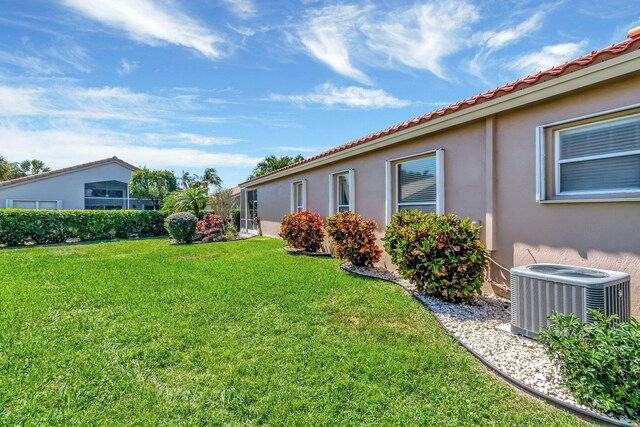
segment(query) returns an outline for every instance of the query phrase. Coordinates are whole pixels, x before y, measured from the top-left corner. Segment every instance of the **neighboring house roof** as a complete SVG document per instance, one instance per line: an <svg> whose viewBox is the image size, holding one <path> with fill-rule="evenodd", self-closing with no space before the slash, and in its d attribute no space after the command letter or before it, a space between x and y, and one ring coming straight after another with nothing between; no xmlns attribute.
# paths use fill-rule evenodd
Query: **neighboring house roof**
<svg viewBox="0 0 640 427"><path fill-rule="evenodd" d="M234 197L239 196L241 191L241 187L240 186L236 186L231 188L231 195Z"/></svg>
<svg viewBox="0 0 640 427"><path fill-rule="evenodd" d="M124 161L114 156L114 157L86 163L41 173L13 179L1 182L0 183L0 189L6 187L48 178L54 176L60 175L111 163L117 163L124 167L133 171L138 170L139 168Z"/></svg>
<svg viewBox="0 0 640 427"><path fill-rule="evenodd" d="M275 175L290 169L343 151L413 127L435 120L439 118L486 102L490 100L506 96L516 92L609 60L634 51L640 49L640 34L629 32L630 38L601 50L592 52L568 62L520 79L458 102L421 116L347 143L298 162L241 183L243 185Z"/></svg>

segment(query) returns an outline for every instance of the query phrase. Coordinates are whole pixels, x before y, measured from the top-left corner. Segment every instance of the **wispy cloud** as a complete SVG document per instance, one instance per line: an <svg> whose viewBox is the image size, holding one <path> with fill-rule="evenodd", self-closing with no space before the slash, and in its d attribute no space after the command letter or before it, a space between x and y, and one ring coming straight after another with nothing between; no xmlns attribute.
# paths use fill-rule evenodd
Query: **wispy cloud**
<svg viewBox="0 0 640 427"><path fill-rule="evenodd" d="M21 52L16 52L0 51L0 63L8 64L22 69L27 75L47 75L62 74L61 70L55 65L41 57Z"/></svg>
<svg viewBox="0 0 640 427"><path fill-rule="evenodd" d="M153 168L174 167L190 168L215 166L219 167L253 167L261 158L242 154L223 152L214 152L195 148L146 145L147 135L135 135L96 128L73 128L37 130L25 128L0 120L0 140L13 142L3 149L3 155L11 159L32 158L34 152L47 153L46 162L54 167L62 167L108 157L117 156L137 165L146 165Z"/></svg>
<svg viewBox="0 0 640 427"><path fill-rule="evenodd" d="M362 9L353 5L336 5L311 12L308 21L300 30L300 40L312 56L325 63L336 72L364 84L370 84L370 78L352 64L350 49L358 42L357 26L367 9Z"/></svg>
<svg viewBox="0 0 640 427"><path fill-rule="evenodd" d="M587 44L587 39L577 43L572 42L546 46L542 50L523 55L517 58L507 66L509 68L520 73L527 74L535 73L565 62L578 56L585 48Z"/></svg>
<svg viewBox="0 0 640 427"><path fill-rule="evenodd" d="M120 64L117 69L118 74L122 77L127 75L139 68L139 62L137 61L131 61L124 58L122 58L120 62Z"/></svg>
<svg viewBox="0 0 640 427"><path fill-rule="evenodd" d="M255 16L257 12L257 8L253 0L222 0L232 14L242 19L247 19L251 18Z"/></svg>
<svg viewBox="0 0 640 427"><path fill-rule="evenodd" d="M126 88L118 87L98 87L60 86L28 86L26 87L0 86L0 93L3 97L0 101L0 116L39 116L65 118L79 120L108 120L137 123L142 122L158 122L168 117L173 117L180 111L189 111L194 109L193 96L180 94L165 96L151 95L143 93L133 92Z"/></svg>
<svg viewBox="0 0 640 427"><path fill-rule="evenodd" d="M232 145L243 140L240 139L227 137L212 137L190 133L180 132L173 134L158 134L156 133L146 134L146 140L152 144L180 145L199 146L205 147L223 145Z"/></svg>
<svg viewBox="0 0 640 427"><path fill-rule="evenodd" d="M398 99L390 95L381 89L368 89L354 86L342 87L338 87L329 83L325 83L315 88L311 93L294 95L271 94L270 99L276 101L281 101L290 102L298 104L318 104L331 107L334 106L343 106L353 108L374 109L388 107L404 107L410 105L410 101Z"/></svg>
<svg viewBox="0 0 640 427"><path fill-rule="evenodd" d="M153 46L167 43L190 48L211 59L217 59L223 56L219 46L224 42L222 38L189 16L174 5L169 3L150 0L97 0L93 1L79 0L61 0L63 4L81 14L105 25L125 32L134 40Z"/></svg>
<svg viewBox="0 0 640 427"><path fill-rule="evenodd" d="M423 4L418 4L407 10L395 11L386 16L381 16L372 22L368 22L365 29L367 36L367 44L373 51L386 55L389 62L403 65L415 69L428 71L443 79L448 79L442 60L461 50L468 42L466 37L470 24L479 19L479 14L475 6L461 1L455 0L446 2Z"/></svg>
<svg viewBox="0 0 640 427"><path fill-rule="evenodd" d="M74 69L83 73L89 73L92 69L90 65L91 61L87 52L86 49L79 45L72 43L61 43L59 42L44 51L50 57L73 68Z"/></svg>
<svg viewBox="0 0 640 427"><path fill-rule="evenodd" d="M10 51L0 51L0 62L20 68L26 74L30 76L53 76L62 75L69 70L79 71L83 73L87 73L91 71L91 61L86 51L83 47L62 38L55 38L49 47L35 47L27 37L23 37L21 41L21 48Z"/></svg>
<svg viewBox="0 0 640 427"><path fill-rule="evenodd" d="M532 32L540 28L543 19L546 14L542 11L538 11L524 21L514 26L505 28L499 31L489 31L481 33L474 37L481 45L483 45L489 49L499 49L518 41Z"/></svg>
<svg viewBox="0 0 640 427"><path fill-rule="evenodd" d="M366 65L381 68L416 69L430 72L441 78L446 79L447 75L443 64L444 60L468 45L467 33L470 25L479 19L479 12L475 6L462 0L453 0L446 2L434 2L417 4L407 9L399 9L386 10L368 5L335 5L313 10L309 12L305 22L298 30L300 42L310 55L325 63L336 72L364 84L371 84L371 80L361 68Z"/></svg>

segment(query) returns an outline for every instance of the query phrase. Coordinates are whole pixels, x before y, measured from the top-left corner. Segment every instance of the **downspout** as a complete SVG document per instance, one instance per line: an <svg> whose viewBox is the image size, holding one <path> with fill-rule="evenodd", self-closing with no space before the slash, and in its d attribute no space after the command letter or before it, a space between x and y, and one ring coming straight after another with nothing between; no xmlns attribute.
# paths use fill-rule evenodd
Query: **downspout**
<svg viewBox="0 0 640 427"><path fill-rule="evenodd" d="M495 152L496 126L496 120L495 116L490 116L486 118L485 133L485 222L484 227L486 248L491 251L496 250L496 237L495 222L496 218L495 205L495 194L496 184L495 163L494 156Z"/></svg>

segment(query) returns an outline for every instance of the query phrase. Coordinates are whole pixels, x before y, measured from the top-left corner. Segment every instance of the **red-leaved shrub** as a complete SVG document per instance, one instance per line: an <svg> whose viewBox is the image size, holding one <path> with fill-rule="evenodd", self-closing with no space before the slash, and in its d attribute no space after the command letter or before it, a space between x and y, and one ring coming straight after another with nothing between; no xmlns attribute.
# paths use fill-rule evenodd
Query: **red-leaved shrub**
<svg viewBox="0 0 640 427"><path fill-rule="evenodd" d="M320 216L316 213L305 211L294 213L285 216L282 220L281 230L279 234L287 243L290 246L297 249L303 249L309 252L317 252L320 248L324 239L323 222Z"/></svg>
<svg viewBox="0 0 640 427"><path fill-rule="evenodd" d="M349 260L354 266L373 266L381 257L382 251L376 244L376 238L373 232L378 228L377 222L370 220L364 221L360 215L346 211L327 218L326 231L331 238L334 244L335 254L338 258Z"/></svg>
<svg viewBox="0 0 640 427"><path fill-rule="evenodd" d="M208 242L217 240L223 237L224 220L219 216L215 214L207 213L203 218L197 222L196 230L199 239Z"/></svg>

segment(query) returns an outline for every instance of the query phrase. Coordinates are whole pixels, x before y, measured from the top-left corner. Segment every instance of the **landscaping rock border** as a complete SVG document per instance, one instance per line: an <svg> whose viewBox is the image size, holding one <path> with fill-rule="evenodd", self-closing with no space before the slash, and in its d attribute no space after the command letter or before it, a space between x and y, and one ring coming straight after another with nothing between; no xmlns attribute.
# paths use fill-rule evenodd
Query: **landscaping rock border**
<svg viewBox="0 0 640 427"><path fill-rule="evenodd" d="M576 402L570 392L562 387L558 369L545 353L543 346L536 341L511 333L508 328L510 324L510 301L492 294L479 296L474 306L449 303L432 296L419 293L415 286L395 272L378 267L357 267L348 262L340 264L341 269L353 274L380 279L397 284L428 308L445 331L489 367L513 385L528 393L571 411L580 416L611 424L628 426L633 425L628 420L616 419L596 412Z"/></svg>

